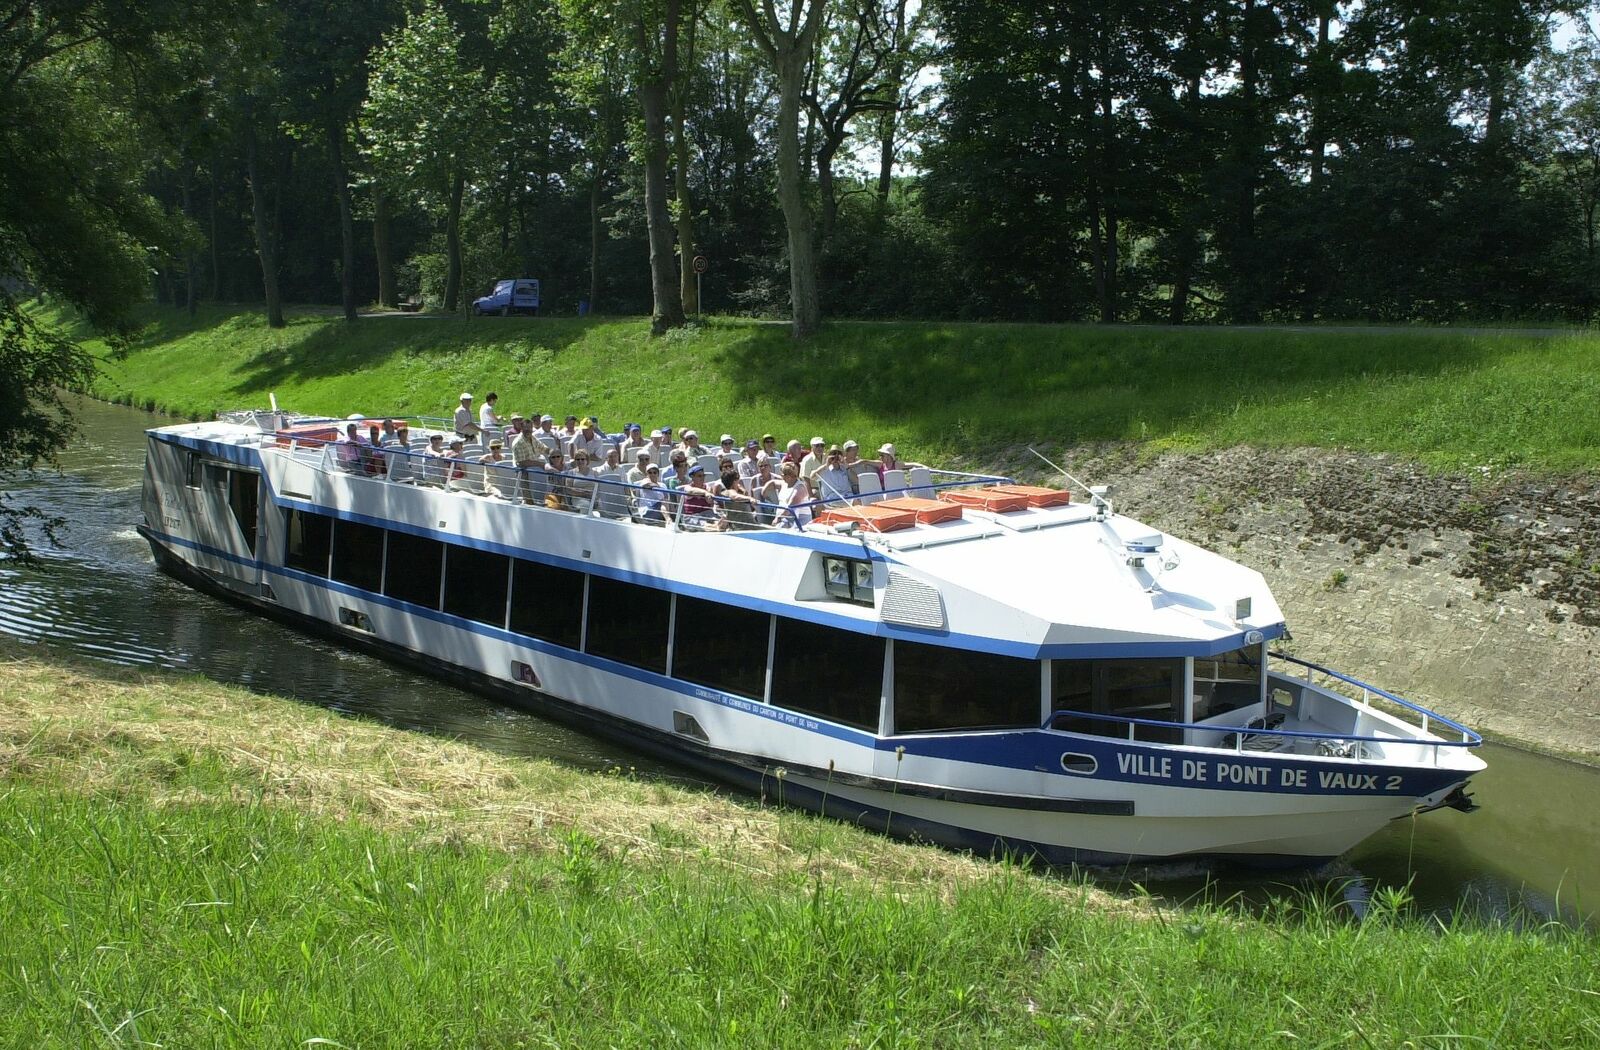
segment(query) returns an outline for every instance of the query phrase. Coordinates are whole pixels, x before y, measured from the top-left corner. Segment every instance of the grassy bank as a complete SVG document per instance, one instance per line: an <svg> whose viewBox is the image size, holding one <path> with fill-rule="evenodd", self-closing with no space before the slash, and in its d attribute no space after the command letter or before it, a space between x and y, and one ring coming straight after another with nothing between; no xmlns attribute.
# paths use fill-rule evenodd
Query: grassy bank
<svg viewBox="0 0 1600 1050"><path fill-rule="evenodd" d="M270 391L285 405L308 412L446 414L461 390L501 392L503 411L597 412L610 429L630 420L752 435L855 437L867 446L891 439L918 455L945 455L1019 441L1053 445L1105 440L1150 442L1153 447L1338 446L1402 455L1442 467L1513 464L1548 470L1587 470L1600 463L1600 335L1321 332L931 323L836 323L804 346L795 346L782 325L720 319L652 341L643 320L394 317L365 319L353 326L323 315L292 315L287 329L271 331L257 313L218 309L187 315L157 310L127 358L104 361L98 394L200 417L224 408L265 405Z"/></svg>
<svg viewBox="0 0 1600 1050"><path fill-rule="evenodd" d="M15 645L0 654L0 895L1 1042L19 1046L421 1046L672 1045L845 1046L1066 1045L1096 1046L1447 1045L1586 1046L1600 1039L1600 952L1591 935L1555 928L1519 931L1429 927L1388 906L1360 925L1313 901L1287 905L1267 920L1208 906L1176 913L1055 878L888 842L826 821L627 777L601 777L386 728L196 680L67 663ZM567 818L578 799L586 808L582 830Z"/></svg>

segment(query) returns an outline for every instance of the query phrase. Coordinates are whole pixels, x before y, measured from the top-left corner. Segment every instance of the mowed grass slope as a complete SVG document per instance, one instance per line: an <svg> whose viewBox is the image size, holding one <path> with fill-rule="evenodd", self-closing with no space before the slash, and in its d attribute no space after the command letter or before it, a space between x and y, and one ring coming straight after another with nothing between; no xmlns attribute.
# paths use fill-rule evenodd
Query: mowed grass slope
<svg viewBox="0 0 1600 1050"><path fill-rule="evenodd" d="M1589 1047L1600 1041L1600 951L1591 932L1561 928L1442 927L1406 917L1401 897L1381 893L1364 923L1336 904L1291 896L1266 919L1215 905L1168 911L1143 898L1117 898L1074 881L891 842L840 824L699 790L581 772L377 725L195 679L12 651L0 651L0 987L0 1045L23 1047L818 1046L1500 1046ZM609 796L600 817L578 829L562 813L598 790Z"/></svg>
<svg viewBox="0 0 1600 1050"><path fill-rule="evenodd" d="M784 325L721 318L653 340L640 319L387 317L350 324L322 315L292 315L288 328L273 332L255 312L210 309L193 321L175 311L152 310L150 323L125 358L104 358L99 395L198 416L229 408L264 406L271 391L286 408L322 414L447 414L461 391L501 393L501 410L594 413L613 431L626 421L696 427L713 445L717 435L856 438L869 448L890 439L915 457L939 458L1012 443L1146 442L1152 447L1337 446L1400 455L1443 468L1485 465L1581 472L1600 463L1600 336L1331 331L1325 332L983 324L838 322L804 345L792 342Z"/></svg>

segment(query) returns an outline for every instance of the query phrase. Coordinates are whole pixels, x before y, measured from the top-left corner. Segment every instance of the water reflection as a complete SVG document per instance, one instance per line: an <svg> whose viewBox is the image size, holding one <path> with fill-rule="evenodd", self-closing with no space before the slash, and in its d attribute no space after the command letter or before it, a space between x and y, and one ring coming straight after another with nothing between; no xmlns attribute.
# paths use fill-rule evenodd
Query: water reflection
<svg viewBox="0 0 1600 1050"><path fill-rule="evenodd" d="M39 547L45 571L0 564L0 633L31 641L46 640L90 657L122 664L181 669L269 693L286 695L401 727L460 737L501 752L554 759L583 768L635 767L646 775L693 782L687 774L582 734L277 625L191 591L157 572L133 525L138 519L144 428L169 421L129 409L86 402L80 407L88 439L68 455L62 472L29 478L13 492L16 501L64 515L63 548ZM1472 786L1483 809L1471 815L1447 810L1395 823L1310 881L1288 882L1281 876L1210 878L1189 864L1121 873L1167 900L1240 898L1263 905L1281 897L1286 884L1334 894L1359 911L1378 886L1407 886L1421 909L1446 921L1462 912L1512 921L1591 918L1600 911L1581 894L1600 885L1600 772L1502 747L1483 748L1489 768Z"/></svg>

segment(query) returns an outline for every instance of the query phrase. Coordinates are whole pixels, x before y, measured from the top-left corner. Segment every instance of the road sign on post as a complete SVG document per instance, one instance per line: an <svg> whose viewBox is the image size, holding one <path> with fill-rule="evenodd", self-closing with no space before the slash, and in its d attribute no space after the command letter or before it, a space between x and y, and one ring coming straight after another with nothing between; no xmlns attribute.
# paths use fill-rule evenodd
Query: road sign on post
<svg viewBox="0 0 1600 1050"><path fill-rule="evenodd" d="M701 293L701 277L706 271L708 267L708 261L704 255L697 255L692 260L691 267L696 276L696 300L699 316L703 316L703 301Z"/></svg>

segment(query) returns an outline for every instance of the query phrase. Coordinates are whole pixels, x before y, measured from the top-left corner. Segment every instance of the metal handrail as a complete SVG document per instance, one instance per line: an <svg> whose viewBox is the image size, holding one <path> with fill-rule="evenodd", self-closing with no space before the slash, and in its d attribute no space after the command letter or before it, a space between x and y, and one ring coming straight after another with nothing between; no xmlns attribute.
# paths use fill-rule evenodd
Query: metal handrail
<svg viewBox="0 0 1600 1050"><path fill-rule="evenodd" d="M1045 731L1068 732L1054 728L1054 722L1060 718L1078 718L1129 725L1128 739L1137 742L1132 727L1143 726L1180 730L1238 734L1240 744L1232 750L1242 750L1242 739L1247 736L1291 737L1346 742L1364 742L1434 748L1441 747L1476 747L1483 741L1474 733L1471 740L1453 741L1434 739L1407 740L1389 736L1361 736L1337 733L1262 727L1214 725L1190 722L1176 722L1102 714L1071 709L1054 709L1038 728ZM1205 745L1185 745L1204 747L1213 750L1228 750Z"/></svg>
<svg viewBox="0 0 1600 1050"><path fill-rule="evenodd" d="M1324 674L1387 700L1423 716L1422 730L1427 733L1432 722L1440 722L1463 735L1462 742L1439 741L1450 746L1478 746L1483 742L1481 735L1462 724L1388 691L1332 669L1280 652L1272 651L1268 656Z"/></svg>

